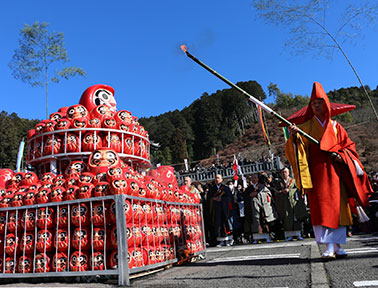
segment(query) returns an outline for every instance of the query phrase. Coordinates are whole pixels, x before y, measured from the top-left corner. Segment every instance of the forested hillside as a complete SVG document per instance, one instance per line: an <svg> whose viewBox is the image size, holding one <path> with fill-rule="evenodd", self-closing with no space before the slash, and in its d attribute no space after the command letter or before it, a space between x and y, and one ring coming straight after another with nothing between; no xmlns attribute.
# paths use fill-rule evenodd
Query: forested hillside
<svg viewBox="0 0 378 288"><path fill-rule="evenodd" d="M149 133L151 140L160 144L162 149L152 151L153 161L157 163L182 163L185 158L193 160L197 160L209 157L216 151L222 150L230 143L243 134L244 126L248 123L255 121L254 116L255 110L254 105L251 105L246 98L234 89L225 89L209 95L205 92L200 98L181 111L176 110L154 117L138 119ZM265 93L260 85L255 81L237 83L240 87L261 100L266 98Z"/></svg>
<svg viewBox="0 0 378 288"><path fill-rule="evenodd" d="M40 120L31 120L18 117L16 113L9 114L3 110L0 114L0 168L8 168L15 169L16 165L17 155L20 141L24 138L26 142L27 132L35 126Z"/></svg>

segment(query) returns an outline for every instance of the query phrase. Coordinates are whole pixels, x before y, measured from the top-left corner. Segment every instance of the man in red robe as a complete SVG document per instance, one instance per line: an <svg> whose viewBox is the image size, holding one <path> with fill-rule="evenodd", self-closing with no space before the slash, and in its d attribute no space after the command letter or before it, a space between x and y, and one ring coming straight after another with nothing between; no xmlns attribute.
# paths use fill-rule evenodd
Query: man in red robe
<svg viewBox="0 0 378 288"><path fill-rule="evenodd" d="M340 244L346 244L346 227L352 224L351 211L349 205L348 198L355 198L360 206L368 206L368 195L372 190L366 174L356 152L355 143L351 140L343 127L338 123L330 118L331 112L330 102L321 84L315 82L309 104L306 111L304 123L299 125L300 129L319 141L320 145L315 144L298 133L298 127L294 125L288 127L291 135L286 145L286 155L293 169L297 184L308 195L312 224L314 228L315 237L317 242L327 244L327 249L321 257L330 259L346 256L346 252L340 248Z"/></svg>

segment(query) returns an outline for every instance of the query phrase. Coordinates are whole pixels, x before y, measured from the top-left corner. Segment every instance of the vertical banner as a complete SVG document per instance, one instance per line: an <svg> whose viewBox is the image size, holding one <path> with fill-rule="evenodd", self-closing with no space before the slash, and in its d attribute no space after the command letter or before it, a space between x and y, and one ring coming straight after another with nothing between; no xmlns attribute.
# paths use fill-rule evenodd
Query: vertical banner
<svg viewBox="0 0 378 288"><path fill-rule="evenodd" d="M188 163L188 159L184 159L185 169L187 171L189 171Z"/></svg>
<svg viewBox="0 0 378 288"><path fill-rule="evenodd" d="M16 168L16 172L20 172L23 155L25 143L23 138L20 143L17 157Z"/></svg>
<svg viewBox="0 0 378 288"><path fill-rule="evenodd" d="M236 156L235 158L235 154L234 157L233 164L232 168L234 172L234 177L233 177L237 184L238 176L238 162Z"/></svg>
<svg viewBox="0 0 378 288"><path fill-rule="evenodd" d="M287 141L290 135L289 130L288 132L288 127L283 127L282 130L283 128L284 137L285 139L285 143Z"/></svg>
<svg viewBox="0 0 378 288"><path fill-rule="evenodd" d="M260 123L262 128L263 134L264 139L268 146L270 147L271 144L267 133L266 131L265 124L263 120L262 110L260 106L257 106L259 113Z"/></svg>

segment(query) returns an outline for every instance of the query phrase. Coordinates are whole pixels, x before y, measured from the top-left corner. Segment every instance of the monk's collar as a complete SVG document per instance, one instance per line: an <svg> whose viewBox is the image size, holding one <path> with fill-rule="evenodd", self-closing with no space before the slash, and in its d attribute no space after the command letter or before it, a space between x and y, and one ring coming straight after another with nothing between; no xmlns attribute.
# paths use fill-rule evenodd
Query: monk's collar
<svg viewBox="0 0 378 288"><path fill-rule="evenodd" d="M320 124L323 128L324 127L326 123L326 120L325 120L322 122L315 114L314 116Z"/></svg>

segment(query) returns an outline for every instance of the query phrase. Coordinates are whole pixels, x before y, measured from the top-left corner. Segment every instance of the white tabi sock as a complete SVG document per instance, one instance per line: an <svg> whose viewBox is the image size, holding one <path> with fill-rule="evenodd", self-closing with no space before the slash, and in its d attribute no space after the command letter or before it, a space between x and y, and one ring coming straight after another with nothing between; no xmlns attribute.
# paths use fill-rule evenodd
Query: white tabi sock
<svg viewBox="0 0 378 288"><path fill-rule="evenodd" d="M327 243L327 251L331 253L334 253L334 247L335 247L334 243Z"/></svg>

